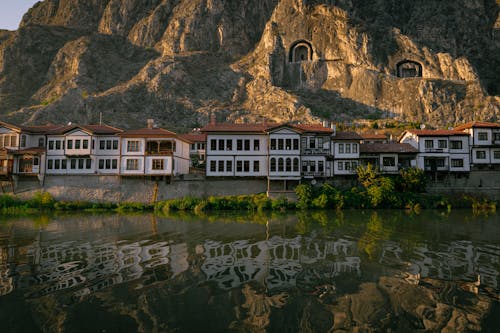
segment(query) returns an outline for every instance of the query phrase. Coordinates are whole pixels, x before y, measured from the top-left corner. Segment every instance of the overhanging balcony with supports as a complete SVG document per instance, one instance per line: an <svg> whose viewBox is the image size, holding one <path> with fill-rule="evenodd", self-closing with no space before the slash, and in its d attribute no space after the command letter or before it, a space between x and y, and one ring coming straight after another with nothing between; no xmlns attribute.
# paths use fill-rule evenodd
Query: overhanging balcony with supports
<svg viewBox="0 0 500 333"><path fill-rule="evenodd" d="M146 149L145 154L151 156L172 156L175 151L176 145L175 147L175 142L170 140L156 140L152 141L147 141L146 144Z"/></svg>

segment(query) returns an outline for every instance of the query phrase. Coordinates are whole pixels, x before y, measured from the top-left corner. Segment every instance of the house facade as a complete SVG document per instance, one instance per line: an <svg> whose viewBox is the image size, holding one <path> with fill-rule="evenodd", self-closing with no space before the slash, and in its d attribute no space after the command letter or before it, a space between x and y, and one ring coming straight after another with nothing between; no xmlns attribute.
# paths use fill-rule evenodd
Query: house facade
<svg viewBox="0 0 500 333"><path fill-rule="evenodd" d="M371 164L373 166L383 174L397 174L402 169L413 167L416 167L416 157L418 153L418 149L407 143L366 143L360 145L360 163L363 165Z"/></svg>
<svg viewBox="0 0 500 333"><path fill-rule="evenodd" d="M206 133L207 137L206 156L206 175L210 177L266 177L268 174L268 153L269 139L266 131L267 126L263 124L233 124L215 123L213 120L210 124L201 129L201 133Z"/></svg>
<svg viewBox="0 0 500 333"><path fill-rule="evenodd" d="M197 168L204 168L206 159L206 147L207 135L198 131L200 130L198 128L197 130L192 132L193 133L181 134L179 136L180 138L191 142L190 147L190 154L191 162L190 166Z"/></svg>
<svg viewBox="0 0 500 333"><path fill-rule="evenodd" d="M140 175L153 176L175 176L189 173L190 159L190 141L180 138L176 133L163 129L150 126L151 127L140 129L127 131L117 134L121 138L120 175L124 176L136 176Z"/></svg>
<svg viewBox="0 0 500 333"><path fill-rule="evenodd" d="M50 175L115 174L119 174L119 170L118 163L120 154L119 145L119 139L116 135L123 130L105 125L76 125L71 124L48 131L46 135L47 148L46 174Z"/></svg>
<svg viewBox="0 0 500 333"><path fill-rule="evenodd" d="M416 165L417 168L431 172L470 172L469 134L458 130L407 130L401 136L399 142L409 144L418 150Z"/></svg>
<svg viewBox="0 0 500 333"><path fill-rule="evenodd" d="M321 124L314 125L298 124L294 126L301 130L301 136L300 140L301 144L301 176L306 179L331 177L332 173L332 141L331 139L334 129L325 126Z"/></svg>
<svg viewBox="0 0 500 333"><path fill-rule="evenodd" d="M334 171L332 176L339 175L354 175L359 164L360 151L359 147L362 137L354 132L337 132L332 137L333 164L332 170Z"/></svg>
<svg viewBox="0 0 500 333"><path fill-rule="evenodd" d="M0 122L0 176L8 178L14 174L18 175L37 176L45 174L46 150L46 138L45 133L58 127L57 125L37 126L20 126L9 124L4 122Z"/></svg>
<svg viewBox="0 0 500 333"><path fill-rule="evenodd" d="M471 168L474 170L500 170L500 124L488 122L470 122L455 128L455 130L463 131L469 134L470 154Z"/></svg>

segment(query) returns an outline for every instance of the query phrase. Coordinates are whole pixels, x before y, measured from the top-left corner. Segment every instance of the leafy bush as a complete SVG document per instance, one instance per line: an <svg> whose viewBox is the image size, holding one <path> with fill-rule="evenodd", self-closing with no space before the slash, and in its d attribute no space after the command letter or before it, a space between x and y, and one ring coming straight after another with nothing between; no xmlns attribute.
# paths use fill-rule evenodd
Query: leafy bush
<svg viewBox="0 0 500 333"><path fill-rule="evenodd" d="M296 187L295 192L297 196L298 200L297 203L297 208L302 209L306 209L310 207L312 203L313 197L313 191L311 186L306 184L301 184Z"/></svg>
<svg viewBox="0 0 500 333"><path fill-rule="evenodd" d="M417 193L421 193L425 192L427 183L427 178L424 171L420 169L416 168L409 168L407 169L402 169L399 174L398 185L399 190L403 192L407 191Z"/></svg>

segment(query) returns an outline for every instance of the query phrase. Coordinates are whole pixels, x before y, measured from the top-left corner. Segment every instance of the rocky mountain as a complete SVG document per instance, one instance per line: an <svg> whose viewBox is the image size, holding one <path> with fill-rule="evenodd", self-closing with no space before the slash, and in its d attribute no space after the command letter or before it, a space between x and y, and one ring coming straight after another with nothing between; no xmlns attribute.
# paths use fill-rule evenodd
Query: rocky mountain
<svg viewBox="0 0 500 333"><path fill-rule="evenodd" d="M355 119L400 119L406 121L423 122L432 126L448 126L468 120L498 120L500 116L500 0L160 0L46 0L38 3L26 13L17 31L0 31L0 118L7 120L29 123L64 122L97 122L101 113L105 122L124 127L135 127L153 117L160 125L172 128L185 128L203 125L213 111L220 120L253 122L265 118L278 121L291 120L309 121L321 119L348 121Z"/></svg>

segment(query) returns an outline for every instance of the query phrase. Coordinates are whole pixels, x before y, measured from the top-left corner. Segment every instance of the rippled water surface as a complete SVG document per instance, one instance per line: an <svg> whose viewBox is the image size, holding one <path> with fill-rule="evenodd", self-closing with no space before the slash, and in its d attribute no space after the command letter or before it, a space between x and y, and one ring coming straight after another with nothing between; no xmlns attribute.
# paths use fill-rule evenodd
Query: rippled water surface
<svg viewBox="0 0 500 333"><path fill-rule="evenodd" d="M499 289L500 253L500 215L475 216L469 211L440 212L428 211L415 215L391 211L346 211L342 213L318 211L288 215L262 215L234 214L201 216L181 215L167 217L108 215L72 215L9 219L0 217L0 332L203 332L240 331L249 332L270 331L274 332L389 331L395 332L429 331L468 332L473 331L498 332L500 325Z"/></svg>

